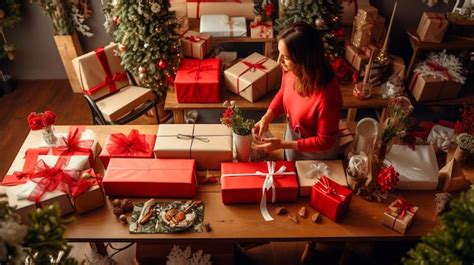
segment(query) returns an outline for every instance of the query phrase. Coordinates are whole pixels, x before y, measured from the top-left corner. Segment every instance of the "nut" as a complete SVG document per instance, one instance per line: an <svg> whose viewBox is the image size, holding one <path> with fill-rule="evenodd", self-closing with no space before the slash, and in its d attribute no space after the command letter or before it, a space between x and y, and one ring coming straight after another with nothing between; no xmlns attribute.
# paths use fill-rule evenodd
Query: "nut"
<svg viewBox="0 0 474 265"><path fill-rule="evenodd" d="M287 209L284 207L277 207L275 210L276 214L278 215L282 215L287 213Z"/></svg>
<svg viewBox="0 0 474 265"><path fill-rule="evenodd" d="M321 222L321 217L320 213L316 212L317 213L313 214L311 218L314 223L318 223Z"/></svg>
<svg viewBox="0 0 474 265"><path fill-rule="evenodd" d="M122 214L123 216L124 212L122 208L117 207L113 209L114 216L115 215L118 219Z"/></svg>
<svg viewBox="0 0 474 265"><path fill-rule="evenodd" d="M124 201L123 199L120 206L124 211L125 213L132 212L133 210L133 203L132 201L128 199L124 199Z"/></svg>
<svg viewBox="0 0 474 265"><path fill-rule="evenodd" d="M297 224L299 221L296 215L294 214L289 214L288 217L290 220Z"/></svg>
<svg viewBox="0 0 474 265"><path fill-rule="evenodd" d="M308 212L306 208L304 207L303 207L299 210L298 214L300 217L305 218L307 217Z"/></svg>
<svg viewBox="0 0 474 265"><path fill-rule="evenodd" d="M205 231L208 232L212 231L212 229L209 223L205 223L207 224L204 224Z"/></svg>
<svg viewBox="0 0 474 265"><path fill-rule="evenodd" d="M112 201L112 205L115 207L120 207L121 205L121 200L119 199L115 199Z"/></svg>
<svg viewBox="0 0 474 265"><path fill-rule="evenodd" d="M125 214L123 214L119 216L119 220L121 221L125 224L129 223L128 222L127 217Z"/></svg>

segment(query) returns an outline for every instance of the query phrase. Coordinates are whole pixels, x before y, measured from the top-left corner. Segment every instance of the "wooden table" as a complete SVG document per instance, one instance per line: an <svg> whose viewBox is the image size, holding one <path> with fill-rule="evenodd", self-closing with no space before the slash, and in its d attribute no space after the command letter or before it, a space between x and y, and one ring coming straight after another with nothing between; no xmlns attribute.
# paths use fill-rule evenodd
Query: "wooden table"
<svg viewBox="0 0 474 265"><path fill-rule="evenodd" d="M224 109L223 102L226 100L235 100L240 109L247 110L266 110L276 93L277 90L270 92L256 102L252 103L233 93L223 88L221 90L221 102L217 103L178 103L175 90L169 89L166 96L164 108L173 112L173 115L175 123L184 123L184 119L185 111L196 109L198 110L209 109L213 110ZM380 87L373 88L371 97L364 100L357 99L352 94L352 84L340 84L343 98L343 107L348 109L347 121L355 121L357 109L362 108L382 108L382 113L379 119L383 121L385 113L385 108L388 104L388 100L382 98L382 91Z"/></svg>
<svg viewBox="0 0 474 265"><path fill-rule="evenodd" d="M416 239L432 231L437 222L437 218L433 212L435 191L402 192L401 194L412 203L420 207L415 220L405 236L382 225L382 216L387 205L383 203L371 202L366 201L357 196L353 196L349 211L337 224L326 218L319 224L313 224L309 218L300 220L300 224L295 224L286 217L274 214L275 206L286 206L290 213L296 213L303 206L308 207L310 215L315 212L309 205L307 198L301 198L298 202L269 204L269 210L276 221L265 222L261 216L258 204L226 205L222 203L219 184L207 184L198 186L198 192L195 199L205 202L205 222L211 224L212 232L196 233L156 234L129 234L127 226L123 224L113 215L111 201L107 200L107 206L80 216L76 214L76 220L68 226L65 236L70 242L90 242L93 247L102 253L106 252L104 242L137 242L140 246L137 255L147 255L147 249L154 253L161 251L150 244L175 244L179 243L198 244L201 249L211 245L210 250L219 250L222 264L231 264L233 243L250 242L298 241L364 241ZM99 143L103 146L107 135L114 132L128 133L132 129L137 129L142 133L156 133L158 125L116 125L114 126L87 126L96 132ZM38 131L31 131L27 137L9 171L10 173L22 166L24 154L27 148L36 146L42 134ZM283 137L284 124L271 124L270 129L275 137ZM282 151L272 153L271 159L282 159ZM67 132L67 126L56 126L57 132ZM102 162L96 162L95 170L103 172ZM144 201L148 198L137 198L133 201ZM212 171L211 174L219 175L219 171Z"/></svg>

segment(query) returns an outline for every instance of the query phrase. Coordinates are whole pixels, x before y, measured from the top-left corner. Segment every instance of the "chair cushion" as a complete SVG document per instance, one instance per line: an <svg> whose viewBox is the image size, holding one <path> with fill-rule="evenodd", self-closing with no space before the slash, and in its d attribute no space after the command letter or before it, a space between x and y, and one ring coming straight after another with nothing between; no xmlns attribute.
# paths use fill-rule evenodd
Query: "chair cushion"
<svg viewBox="0 0 474 265"><path fill-rule="evenodd" d="M97 102L96 103L103 115L106 120L110 121L114 121L122 117L135 109L144 103L148 100L153 100L155 96L152 90L145 88L134 86L128 86L123 88L118 92L107 97Z"/></svg>

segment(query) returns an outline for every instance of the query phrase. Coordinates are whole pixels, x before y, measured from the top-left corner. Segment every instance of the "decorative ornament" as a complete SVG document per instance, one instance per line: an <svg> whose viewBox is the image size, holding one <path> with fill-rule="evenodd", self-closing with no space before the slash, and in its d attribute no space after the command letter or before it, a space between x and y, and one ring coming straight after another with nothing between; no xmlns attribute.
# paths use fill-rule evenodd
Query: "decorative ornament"
<svg viewBox="0 0 474 265"><path fill-rule="evenodd" d="M148 43L144 43L144 47L145 49L149 47L149 44Z"/></svg>
<svg viewBox="0 0 474 265"><path fill-rule="evenodd" d="M321 28L325 26L326 24L325 20L322 18L320 17L315 20L315 24L317 28Z"/></svg>
<svg viewBox="0 0 474 265"><path fill-rule="evenodd" d="M155 32L160 33L164 30L158 25L155 29Z"/></svg>
<svg viewBox="0 0 474 265"><path fill-rule="evenodd" d="M142 80L146 78L146 74L144 73L140 73L139 76L140 79Z"/></svg>
<svg viewBox="0 0 474 265"><path fill-rule="evenodd" d="M269 17L272 15L274 7L272 2L269 2L269 3L265 5L265 14L268 18Z"/></svg>
<svg viewBox="0 0 474 265"><path fill-rule="evenodd" d="M338 16L334 16L333 18L332 16L332 21L335 22L339 21L340 17Z"/></svg>
<svg viewBox="0 0 474 265"><path fill-rule="evenodd" d="M120 23L120 19L119 16L114 16L112 19L112 21L115 23L113 24L117 24L116 25Z"/></svg>
<svg viewBox="0 0 474 265"><path fill-rule="evenodd" d="M387 49L389 37L390 35L392 26L396 11L398 3L399 2L395 2L392 13L390 21L388 28L383 45L380 51L375 58L375 62L385 66L389 65L391 61L390 57L388 55Z"/></svg>
<svg viewBox="0 0 474 265"><path fill-rule="evenodd" d="M152 3L150 7L150 10L154 13L159 13L161 10L161 6L157 3Z"/></svg>
<svg viewBox="0 0 474 265"><path fill-rule="evenodd" d="M161 59L158 63L158 65L161 69L165 69L167 65L166 61L162 60Z"/></svg>
<svg viewBox="0 0 474 265"><path fill-rule="evenodd" d="M139 73L145 73L146 72L146 68L142 66L141 65L138 69Z"/></svg>

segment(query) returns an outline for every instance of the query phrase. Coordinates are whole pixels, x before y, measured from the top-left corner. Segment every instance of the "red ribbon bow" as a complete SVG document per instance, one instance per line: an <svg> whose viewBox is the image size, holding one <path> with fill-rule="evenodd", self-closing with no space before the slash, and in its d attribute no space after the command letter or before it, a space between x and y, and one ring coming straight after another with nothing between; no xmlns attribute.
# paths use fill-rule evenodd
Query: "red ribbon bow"
<svg viewBox="0 0 474 265"><path fill-rule="evenodd" d="M112 74L106 55L104 47L96 48L95 52L100 64L102 67L106 75L104 81L95 86L84 91L86 94L91 95L95 93L101 89L107 86L109 87L109 92L112 93L118 90L115 82L120 81L124 81L128 79L128 78L125 72L117 72Z"/></svg>
<svg viewBox="0 0 474 265"><path fill-rule="evenodd" d="M397 198L393 206L393 207L397 208L397 217L395 218L399 218L399 217L403 219L407 213L407 212L414 213L413 205L406 201L404 198L400 197L398 198Z"/></svg>
<svg viewBox="0 0 474 265"><path fill-rule="evenodd" d="M445 80L451 80L452 78L447 67L443 66L438 63L430 60L426 62L426 66L432 71L441 73L444 76Z"/></svg>
<svg viewBox="0 0 474 265"><path fill-rule="evenodd" d="M107 144L106 148L110 155L119 156L137 156L143 154L143 153L148 154L150 151L150 147L146 140L145 134L139 134L139 130L134 129L130 131L128 137L122 133L111 134L109 140L111 141Z"/></svg>
<svg viewBox="0 0 474 265"><path fill-rule="evenodd" d="M198 80L199 78L200 73L206 71L214 70L214 67L211 65L203 65L201 64L201 60L199 60L197 64L190 65L190 66L188 69L187 75L188 74L195 73L195 80Z"/></svg>
<svg viewBox="0 0 474 265"><path fill-rule="evenodd" d="M55 149L61 151L60 156L71 154L78 152L90 153L94 140L80 140L80 136L82 133L84 129L83 127L74 127L74 129L69 128L67 139L63 137L63 139L64 145L62 146L55 147Z"/></svg>
<svg viewBox="0 0 474 265"><path fill-rule="evenodd" d="M196 43L201 41L202 39L198 36L190 35L192 36L185 36L184 38L187 40L191 42L195 42Z"/></svg>
<svg viewBox="0 0 474 265"><path fill-rule="evenodd" d="M336 189L332 187L330 181L326 176L322 176L316 184L315 184L317 189L321 192L328 195L333 196L340 201L342 201L346 198L344 195L337 193Z"/></svg>
<svg viewBox="0 0 474 265"><path fill-rule="evenodd" d="M237 80L237 93L238 95L245 90L247 89L245 88L241 90L240 89L240 84L239 80L241 76L251 70L258 70L256 69L263 71L266 75L266 88L268 88L268 75L265 73L268 73L264 70L267 70L266 66L262 65L269 59L267 58L263 58L255 63L254 63L247 61L244 60L240 62L247 66L247 67L243 72L238 75Z"/></svg>
<svg viewBox="0 0 474 265"><path fill-rule="evenodd" d="M83 171L81 178L71 187L71 195L75 198L89 190L92 186L97 185L98 185L102 188L102 175L93 171L93 169L90 169ZM86 174L89 176L85 177L85 175Z"/></svg>

